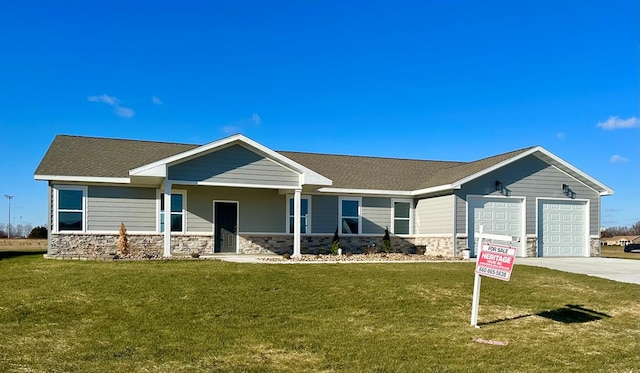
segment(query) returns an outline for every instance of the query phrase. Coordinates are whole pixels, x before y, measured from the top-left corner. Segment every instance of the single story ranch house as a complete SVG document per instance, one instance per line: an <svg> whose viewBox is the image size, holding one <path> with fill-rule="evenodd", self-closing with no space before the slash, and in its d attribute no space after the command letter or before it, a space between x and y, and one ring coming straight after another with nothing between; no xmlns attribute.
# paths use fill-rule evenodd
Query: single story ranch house
<svg viewBox="0 0 640 373"><path fill-rule="evenodd" d="M511 236L520 256L600 256L599 236L601 196L613 194L613 190L542 147L535 146L470 162L433 161L276 151L238 134L201 146L197 145L61 135L56 136L35 172L35 179L48 182L49 257L107 255L115 252L121 221L125 224L131 248L166 256L176 255L230 253L244 254L289 252L298 255L330 247L336 229L343 250L357 252L375 243L379 247L386 228L390 231L395 250L422 247L427 255L458 256L466 246L475 254L474 235L482 224L484 232Z"/></svg>

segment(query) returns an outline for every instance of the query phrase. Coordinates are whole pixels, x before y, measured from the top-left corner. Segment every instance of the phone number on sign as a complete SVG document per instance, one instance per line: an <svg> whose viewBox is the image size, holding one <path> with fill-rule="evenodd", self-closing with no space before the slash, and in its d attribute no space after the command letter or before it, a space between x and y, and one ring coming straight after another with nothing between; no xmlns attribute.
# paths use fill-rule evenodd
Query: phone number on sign
<svg viewBox="0 0 640 373"><path fill-rule="evenodd" d="M506 271L498 270L494 270L496 269L480 266L476 269L479 273L483 273L489 275L501 277L508 277L508 273Z"/></svg>

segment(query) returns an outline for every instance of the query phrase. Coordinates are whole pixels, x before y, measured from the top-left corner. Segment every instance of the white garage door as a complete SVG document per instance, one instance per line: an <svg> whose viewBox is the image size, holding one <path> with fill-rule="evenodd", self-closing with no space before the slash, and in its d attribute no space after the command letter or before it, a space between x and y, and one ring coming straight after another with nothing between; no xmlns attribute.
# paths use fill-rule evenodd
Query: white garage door
<svg viewBox="0 0 640 373"><path fill-rule="evenodd" d="M547 201L541 200L538 206L538 247L539 255L544 256L587 256L586 223L586 203L581 201Z"/></svg>
<svg viewBox="0 0 640 373"><path fill-rule="evenodd" d="M476 241L474 232L478 232L481 224L484 228L484 233L488 233L512 236L523 237L522 199L513 198L477 197L468 197L468 242L472 255L475 255L475 249Z"/></svg>

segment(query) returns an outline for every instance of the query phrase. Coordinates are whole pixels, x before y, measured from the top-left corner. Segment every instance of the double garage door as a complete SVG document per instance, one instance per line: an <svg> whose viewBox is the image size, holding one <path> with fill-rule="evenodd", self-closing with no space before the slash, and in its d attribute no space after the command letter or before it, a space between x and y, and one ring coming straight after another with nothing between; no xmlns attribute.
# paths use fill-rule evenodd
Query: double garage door
<svg viewBox="0 0 640 373"><path fill-rule="evenodd" d="M540 200L537 206L538 256L588 256L587 239L587 216L586 205L584 201L562 200ZM526 240L525 227L524 200L519 198L473 197L468 198L468 229L469 245L472 250L472 256L476 253L474 232L479 232L480 224L485 228L483 232L517 237L521 241L511 243L519 248L518 255L524 256Z"/></svg>

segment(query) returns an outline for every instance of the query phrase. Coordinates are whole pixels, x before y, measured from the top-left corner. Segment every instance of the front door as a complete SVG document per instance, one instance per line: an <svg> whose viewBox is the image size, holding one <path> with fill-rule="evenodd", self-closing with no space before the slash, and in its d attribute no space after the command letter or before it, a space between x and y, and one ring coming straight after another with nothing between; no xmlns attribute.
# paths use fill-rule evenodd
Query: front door
<svg viewBox="0 0 640 373"><path fill-rule="evenodd" d="M237 202L214 202L214 253L236 253L237 216Z"/></svg>

